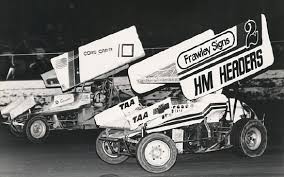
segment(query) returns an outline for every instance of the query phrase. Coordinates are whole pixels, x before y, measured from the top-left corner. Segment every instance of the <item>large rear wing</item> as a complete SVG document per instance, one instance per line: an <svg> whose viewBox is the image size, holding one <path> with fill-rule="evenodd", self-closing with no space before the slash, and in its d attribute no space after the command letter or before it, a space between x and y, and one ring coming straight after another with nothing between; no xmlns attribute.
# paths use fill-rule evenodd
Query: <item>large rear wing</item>
<svg viewBox="0 0 284 177"><path fill-rule="evenodd" d="M180 83L184 95L189 99L195 99L221 89L226 86L255 74L260 71L265 69L273 64L274 58L267 28L267 24L265 16L263 14L255 18L251 19L215 35L212 30L207 31L183 42L157 54L146 59L131 66L128 71L130 80L133 90L139 93L144 93L150 91L167 83Z"/></svg>
<svg viewBox="0 0 284 177"><path fill-rule="evenodd" d="M92 42L83 46L79 47L79 57L74 56L74 52L67 52L59 56L52 58L51 62L56 74L58 80L63 91L69 90L76 86L94 79L101 79L105 77L110 76L120 71L128 68L128 64L146 55L136 30L135 25L115 33L98 40Z"/></svg>

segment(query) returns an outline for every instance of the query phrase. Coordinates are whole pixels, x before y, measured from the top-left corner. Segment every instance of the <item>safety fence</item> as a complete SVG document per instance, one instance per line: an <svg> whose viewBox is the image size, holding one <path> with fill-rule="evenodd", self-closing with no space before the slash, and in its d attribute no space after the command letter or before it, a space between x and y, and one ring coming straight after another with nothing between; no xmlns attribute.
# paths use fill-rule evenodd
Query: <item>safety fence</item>
<svg viewBox="0 0 284 177"><path fill-rule="evenodd" d="M15 53L7 52L0 54L0 81L11 80L34 80L41 79L40 74L41 74L48 71L52 69L51 62L50 64L50 59L54 57L64 53L65 52L44 52L44 48L36 48L37 52L31 53ZM169 47L157 47L153 48L144 48L146 55L146 56L150 56L163 50L167 49Z"/></svg>
<svg viewBox="0 0 284 177"><path fill-rule="evenodd" d="M50 59L54 57L64 53L65 52L45 52L45 49L41 48L35 48L35 52L31 53L15 53L7 52L0 54L0 81L11 80L34 80L41 79L40 74L48 71L52 69L51 62L50 64ZM269 69L284 69L284 41L280 40L278 41L271 41L272 45L275 59L273 66ZM152 48L144 48L147 57L151 56L155 54L168 48L169 47L154 47Z"/></svg>

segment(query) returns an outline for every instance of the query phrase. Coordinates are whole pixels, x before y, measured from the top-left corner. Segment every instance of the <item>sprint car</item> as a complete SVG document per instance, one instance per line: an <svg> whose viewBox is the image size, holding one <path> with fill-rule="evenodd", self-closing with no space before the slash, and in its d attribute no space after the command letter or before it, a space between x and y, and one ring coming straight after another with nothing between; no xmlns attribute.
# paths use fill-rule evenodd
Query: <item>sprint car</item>
<svg viewBox="0 0 284 177"><path fill-rule="evenodd" d="M144 107L140 105L137 98L132 98L95 116L96 123L102 128L106 128L98 137L96 143L96 150L99 157L104 161L110 164L118 164L123 162L131 156L136 157L138 162L142 168L149 172L156 173L164 172L170 169L175 163L178 154L187 153L202 153L235 147L237 151L246 156L255 157L262 155L266 149L267 143L267 132L262 120L259 119L256 114L248 105L243 102L233 98L228 98L222 94L210 94L197 100L181 104L175 102L168 98L149 107ZM108 119L103 118L108 115Z"/></svg>
<svg viewBox="0 0 284 177"><path fill-rule="evenodd" d="M54 69L42 75L46 85L58 82L64 94L52 95L48 97L36 96L23 97L11 103L1 110L1 114L4 119L4 123L9 125L11 132L18 136L26 135L31 142L38 143L42 142L48 137L49 131L54 130L93 129L97 128L94 119L94 115L132 96L130 85L127 77L112 77L116 74L128 68L130 63L144 56L145 53L135 27L136 26L132 26L78 48L78 55L74 51L66 52L51 59L51 63ZM55 78L49 75L57 76Z"/></svg>
<svg viewBox="0 0 284 177"><path fill-rule="evenodd" d="M249 157L257 157L263 154L267 145L267 131L264 125L264 118L260 119L250 107L237 97L226 94L222 94L221 90L257 73L273 64L274 58L268 34L265 16L262 15L246 21L215 35L213 30L208 30L152 56L130 66L128 70L129 77L133 90L140 94L145 94L157 89L162 86L167 87L171 84L176 83L180 85L184 100L181 96L176 100L170 96L159 102L145 107L139 104L139 100L135 97L95 115L96 125L107 130L101 132L96 142L96 150L99 157L104 161L111 164L120 164L130 156L135 156L140 166L148 172L159 173L169 170L175 163L178 154L187 153L202 153L225 149L233 147L242 154Z"/></svg>
<svg viewBox="0 0 284 177"><path fill-rule="evenodd" d="M76 91L55 95L43 97L44 96L34 96L22 97L13 102L0 111L4 120L3 123L8 125L11 132L13 135L21 137L26 136L28 140L34 143L41 143L45 141L48 136L50 131L57 130L93 129L96 129L97 127L94 121L94 115L116 104L121 100L124 100L130 97L131 92L123 92L118 85L114 85L117 78L107 78L93 81L90 85L86 85L76 88Z"/></svg>

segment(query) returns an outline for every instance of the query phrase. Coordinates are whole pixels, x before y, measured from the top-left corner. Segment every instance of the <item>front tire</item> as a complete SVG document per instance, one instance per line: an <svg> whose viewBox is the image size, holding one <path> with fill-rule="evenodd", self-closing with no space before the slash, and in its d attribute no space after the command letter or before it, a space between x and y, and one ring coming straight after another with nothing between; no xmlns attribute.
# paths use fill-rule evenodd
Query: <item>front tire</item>
<svg viewBox="0 0 284 177"><path fill-rule="evenodd" d="M267 131L265 127L259 120L253 119L240 119L234 126L232 134L232 140L233 144L237 150L237 151L243 155L250 157L256 157L261 156L264 152L267 146Z"/></svg>
<svg viewBox="0 0 284 177"><path fill-rule="evenodd" d="M143 169L144 169L149 172L154 173L161 173L167 171L175 164L177 156L177 150L175 144L171 138L163 134L159 133L153 133L143 138L139 143L137 149L137 160Z"/></svg>
<svg viewBox="0 0 284 177"><path fill-rule="evenodd" d="M129 156L123 155L118 154L118 150L119 142L114 142L101 140L100 138L105 136L106 135L106 131L102 131L97 138L96 143L96 150L97 154L100 158L100 159L109 164L119 164L125 161L129 158Z"/></svg>
<svg viewBox="0 0 284 177"><path fill-rule="evenodd" d="M47 122L45 118L41 116L36 116L28 120L28 121L25 128L27 139L32 142L37 144L42 143L46 140L49 134L49 127Z"/></svg>

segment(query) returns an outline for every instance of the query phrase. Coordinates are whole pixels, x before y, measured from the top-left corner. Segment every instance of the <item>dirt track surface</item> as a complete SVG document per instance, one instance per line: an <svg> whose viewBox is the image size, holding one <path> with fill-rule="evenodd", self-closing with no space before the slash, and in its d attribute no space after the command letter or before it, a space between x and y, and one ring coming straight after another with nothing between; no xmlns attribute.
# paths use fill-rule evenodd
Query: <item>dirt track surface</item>
<svg viewBox="0 0 284 177"><path fill-rule="evenodd" d="M249 103L259 115L266 113L265 123L268 133L268 148L262 157L256 158L248 158L240 157L229 150L203 154L193 154L180 155L174 167L168 172L161 174L152 174L145 171L138 165L135 158L131 158L124 163L119 165L110 165L101 161L96 154L94 143L99 131L94 130L88 131L80 131L58 132L51 134L47 142L39 145L32 144L21 138L16 138L10 134L5 127L0 126L0 177L163 177L169 176L174 177L224 177L228 176L233 177L263 177L284 176L284 121L283 117L284 113L284 101L279 102L253 102Z"/></svg>
<svg viewBox="0 0 284 177"><path fill-rule="evenodd" d="M248 158L240 157L229 150L205 154L185 155L180 155L174 167L168 172L160 174L152 174L145 171L138 165L135 158L128 159L125 163L118 165L110 165L101 161L96 154L94 148L95 139L98 133L97 131L89 131L85 132L81 131L64 132L53 134L45 144L36 145L32 144L21 138L16 138L9 134L5 128L0 127L0 177L82 177L157 177L164 176L187 177L198 177L211 176L215 177L232 176L244 176L251 177L268 176L266 177L277 176L284 176L284 150L283 146L270 146L262 157L258 158Z"/></svg>

